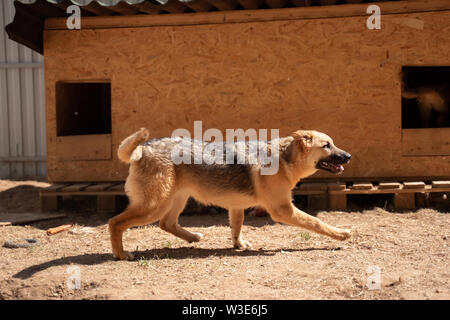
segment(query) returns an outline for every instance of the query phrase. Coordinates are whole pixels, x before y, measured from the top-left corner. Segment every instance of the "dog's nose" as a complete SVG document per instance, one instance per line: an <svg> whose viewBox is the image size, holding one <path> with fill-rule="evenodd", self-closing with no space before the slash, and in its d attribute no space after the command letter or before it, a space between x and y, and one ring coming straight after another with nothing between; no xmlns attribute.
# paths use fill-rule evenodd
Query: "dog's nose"
<svg viewBox="0 0 450 320"><path fill-rule="evenodd" d="M350 161L351 157L351 154L347 153L344 153L344 157L346 161Z"/></svg>

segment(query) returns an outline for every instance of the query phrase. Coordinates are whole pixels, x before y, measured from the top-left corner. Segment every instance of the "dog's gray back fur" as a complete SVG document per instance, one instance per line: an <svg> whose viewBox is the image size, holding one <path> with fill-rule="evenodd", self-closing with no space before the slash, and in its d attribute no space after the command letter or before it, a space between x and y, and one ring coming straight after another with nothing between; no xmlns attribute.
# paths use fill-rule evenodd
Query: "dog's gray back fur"
<svg viewBox="0 0 450 320"><path fill-rule="evenodd" d="M166 138L152 139L143 143L143 148L144 158L151 157L162 158L173 163L176 170L181 170L188 173L192 178L197 179L206 187L219 190L232 190L250 195L254 194L254 187L252 179L252 167L260 164L255 162L257 151L259 148L270 155L270 142L258 141L239 141L234 143L222 142L217 142L207 143L200 141L187 138ZM173 162L173 155L178 152L181 154L191 155L184 157L186 161L179 163ZM216 147L225 152L216 154L210 151ZM205 148L209 148L205 153ZM229 163L231 158L233 163Z"/></svg>

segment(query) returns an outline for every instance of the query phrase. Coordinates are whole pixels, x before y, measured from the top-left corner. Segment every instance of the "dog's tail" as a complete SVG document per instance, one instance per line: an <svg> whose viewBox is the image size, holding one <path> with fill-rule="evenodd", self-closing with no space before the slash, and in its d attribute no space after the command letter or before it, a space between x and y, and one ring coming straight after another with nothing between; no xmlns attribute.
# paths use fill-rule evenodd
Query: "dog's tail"
<svg viewBox="0 0 450 320"><path fill-rule="evenodd" d="M142 152L141 148L136 148L143 142L149 139L149 133L147 129L141 127L141 129L123 140L120 145L118 149L118 158L122 161L126 163L130 163L130 162L139 160L142 156Z"/></svg>

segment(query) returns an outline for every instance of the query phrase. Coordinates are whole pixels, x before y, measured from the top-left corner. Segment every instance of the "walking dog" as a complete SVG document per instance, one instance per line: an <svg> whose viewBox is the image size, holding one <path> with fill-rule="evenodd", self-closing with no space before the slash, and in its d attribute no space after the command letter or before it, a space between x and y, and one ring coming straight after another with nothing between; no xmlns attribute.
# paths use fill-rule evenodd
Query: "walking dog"
<svg viewBox="0 0 450 320"><path fill-rule="evenodd" d="M273 175L261 175L262 164L242 163L226 164L214 163L210 164L174 163L173 158L173 150L183 142L189 144L195 142L189 139L173 138L149 139L149 131L143 128L123 140L118 149L118 156L121 161L130 164L129 175L126 181L125 190L130 202L127 210L109 220L109 226L113 255L118 259L133 259L133 255L123 250L122 235L130 227L149 224L159 221L159 226L164 230L189 242L197 242L202 238L202 234L188 231L178 224L178 218L190 196L202 203L216 205L228 209L233 243L235 248L246 249L252 246L242 238L241 230L244 219L244 209L255 206L264 207L275 221L297 226L339 240L344 240L350 238L350 230L333 227L298 209L292 204L291 191L301 179L311 175L320 169L336 174L340 173L344 170L343 165L349 162L351 155L335 146L331 138L325 134L315 131L297 131L288 136L268 141L266 148L269 153L277 153L278 171Z"/></svg>

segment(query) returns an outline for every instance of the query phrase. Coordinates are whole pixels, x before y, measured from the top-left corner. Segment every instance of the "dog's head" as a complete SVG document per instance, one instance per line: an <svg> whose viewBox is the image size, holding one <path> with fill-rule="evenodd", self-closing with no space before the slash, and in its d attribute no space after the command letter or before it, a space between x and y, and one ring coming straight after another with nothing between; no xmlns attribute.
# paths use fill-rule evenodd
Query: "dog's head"
<svg viewBox="0 0 450 320"><path fill-rule="evenodd" d="M351 155L347 152L338 148L334 145L333 140L327 135L323 133L315 131L310 131L300 130L293 133L294 141L299 152L299 156L303 158L302 165L307 176L314 173L318 170L322 170L336 174L341 174L344 170L343 165L348 163L350 161Z"/></svg>

